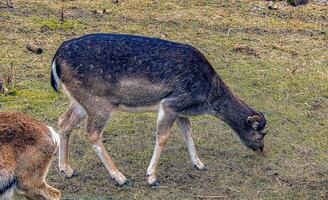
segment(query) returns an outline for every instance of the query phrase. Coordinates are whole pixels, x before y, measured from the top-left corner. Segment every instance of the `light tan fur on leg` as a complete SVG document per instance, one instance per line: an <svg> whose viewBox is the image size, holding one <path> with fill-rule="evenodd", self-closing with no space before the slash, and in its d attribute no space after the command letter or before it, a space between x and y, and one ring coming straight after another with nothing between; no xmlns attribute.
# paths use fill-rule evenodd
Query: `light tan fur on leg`
<svg viewBox="0 0 328 200"><path fill-rule="evenodd" d="M74 171L69 165L69 140L71 132L78 124L78 123L82 121L86 114L82 106L81 106L76 102L73 100L70 104L69 108L63 116L59 118L60 138L59 159L59 168L62 173L66 176L68 177L72 177L74 173Z"/></svg>
<svg viewBox="0 0 328 200"><path fill-rule="evenodd" d="M196 151L192 137L192 133L190 120L188 118L184 117L178 117L176 122L185 141L187 145L190 157L193 164L200 170L204 169L205 167L203 163L198 156Z"/></svg>
<svg viewBox="0 0 328 200"><path fill-rule="evenodd" d="M157 121L156 139L156 143L152 158L147 170L147 180L149 185L152 185L156 183L156 173L159 163L160 156L164 148L164 147L171 135L171 130L170 130L176 118L176 114L167 107L165 106L165 102L161 102L158 112Z"/></svg>

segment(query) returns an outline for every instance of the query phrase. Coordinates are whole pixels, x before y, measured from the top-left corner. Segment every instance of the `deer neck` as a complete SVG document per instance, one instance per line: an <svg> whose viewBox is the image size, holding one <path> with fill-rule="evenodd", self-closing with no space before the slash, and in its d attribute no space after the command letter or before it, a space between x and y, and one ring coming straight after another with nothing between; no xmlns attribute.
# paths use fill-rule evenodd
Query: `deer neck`
<svg viewBox="0 0 328 200"><path fill-rule="evenodd" d="M247 128L247 120L248 116L251 116L257 112L236 96L232 92L226 84L219 78L215 87L215 92L213 92L213 96L211 98L211 110L213 115L221 119L229 125L233 129L238 132Z"/></svg>

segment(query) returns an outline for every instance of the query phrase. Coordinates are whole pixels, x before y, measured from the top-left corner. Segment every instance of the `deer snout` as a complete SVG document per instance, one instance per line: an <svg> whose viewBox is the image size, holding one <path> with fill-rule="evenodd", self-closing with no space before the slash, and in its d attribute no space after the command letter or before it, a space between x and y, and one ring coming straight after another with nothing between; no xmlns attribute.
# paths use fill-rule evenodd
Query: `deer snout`
<svg viewBox="0 0 328 200"><path fill-rule="evenodd" d="M263 140L259 139L254 141L253 141L248 144L247 146L254 151L261 153L265 152L264 151L264 145Z"/></svg>

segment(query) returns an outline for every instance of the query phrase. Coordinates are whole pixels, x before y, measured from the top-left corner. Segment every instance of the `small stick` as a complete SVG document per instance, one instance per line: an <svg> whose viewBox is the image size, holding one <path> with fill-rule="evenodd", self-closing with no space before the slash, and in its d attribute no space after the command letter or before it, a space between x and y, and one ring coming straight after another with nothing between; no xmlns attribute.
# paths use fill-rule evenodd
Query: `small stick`
<svg viewBox="0 0 328 200"><path fill-rule="evenodd" d="M64 20L64 6L62 4L61 15L60 22L64 22L65 18Z"/></svg>
<svg viewBox="0 0 328 200"><path fill-rule="evenodd" d="M16 73L15 69L12 64L11 62L8 68L7 77L6 75L6 80L5 80L7 85L12 88L16 87L15 86Z"/></svg>
<svg viewBox="0 0 328 200"><path fill-rule="evenodd" d="M7 93L7 89L4 87L3 80L2 76L0 74L0 93L5 94ZM0 106L1 108L1 104Z"/></svg>
<svg viewBox="0 0 328 200"><path fill-rule="evenodd" d="M205 198L212 199L225 198L225 196L213 196L199 195L190 195L197 198Z"/></svg>
<svg viewBox="0 0 328 200"><path fill-rule="evenodd" d="M33 52L37 54L42 54L43 50L40 46L36 46L38 45L32 43L28 43L26 46L26 47L28 50Z"/></svg>

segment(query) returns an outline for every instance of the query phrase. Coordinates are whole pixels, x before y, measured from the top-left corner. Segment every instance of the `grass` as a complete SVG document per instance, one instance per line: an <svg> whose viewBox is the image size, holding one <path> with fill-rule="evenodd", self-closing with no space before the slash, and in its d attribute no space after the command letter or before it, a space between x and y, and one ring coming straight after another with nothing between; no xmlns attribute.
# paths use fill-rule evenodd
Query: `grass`
<svg viewBox="0 0 328 200"><path fill-rule="evenodd" d="M16 73L16 88L9 88L10 94L0 99L3 110L23 111L56 127L58 117L64 112L68 104L68 99L61 94L56 94L49 85L50 63L56 49L64 41L84 34L96 32L124 33L151 36L192 44L203 52L226 83L243 99L251 105L264 112L271 128L265 140L268 155L263 159L241 145L232 135L232 130L222 122L207 116L192 118L194 139L200 156L210 169L205 172L198 172L191 166L185 146L175 126L173 135L162 156L158 174L162 188L153 191L147 187L145 173L153 151L156 114L149 113L135 114L117 112L104 133L105 146L119 169L134 182L132 188L118 188L110 178L104 167L94 153L83 132L83 125L74 131L71 141L71 164L79 173L78 178L66 179L58 173L56 157L47 178L48 182L61 190L63 199L158 199L328 199L328 40L327 5L312 3L305 6L292 7L281 1L277 2L278 10L268 10L266 1L237 0L219 1L208 0L176 1L122 1L118 4L103 0L99 1L83 0L64 1L18 0L14 2L15 9L0 8L0 73L5 75L10 65L14 66ZM25 44L30 41L40 41L45 52L39 56L25 50ZM259 54L259 58L234 51L234 45L245 45L255 50ZM94 14L93 10L109 9L109 14ZM65 11L65 22L59 22L62 6Z"/></svg>

